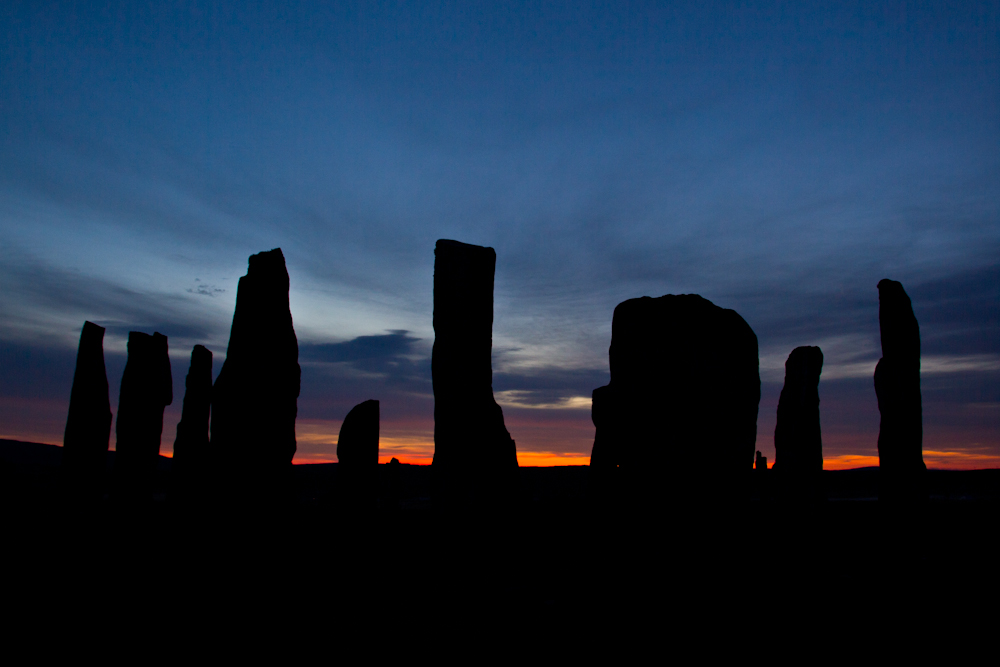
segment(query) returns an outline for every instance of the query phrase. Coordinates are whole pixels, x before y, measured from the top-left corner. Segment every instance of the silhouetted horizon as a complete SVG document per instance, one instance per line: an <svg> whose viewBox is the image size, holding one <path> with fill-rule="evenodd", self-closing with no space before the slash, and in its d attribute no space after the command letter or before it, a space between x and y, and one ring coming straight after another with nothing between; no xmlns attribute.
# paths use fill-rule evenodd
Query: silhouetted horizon
<svg viewBox="0 0 1000 667"><path fill-rule="evenodd" d="M212 382L225 363L239 283L249 255L280 247L286 260L301 372L293 461L334 460L338 433L350 408L369 397L380 400L381 461L429 462L433 456L433 245L441 238L494 249L493 394L522 465L587 464L593 444L591 391L610 382L611 314L618 303L643 296L696 294L741 316L758 336L761 390L756 447L771 463L787 354L802 346L822 348L823 466L847 468L877 461L881 414L872 399L872 374L881 356L877 283L888 278L904 285L920 325L924 462L939 468L1000 467L1000 152L1000 60L996 55L997 1L908 7L905 13L879 7L749 2L734 12L709 5L519 3L427 8L366 4L342 11L306 1L291 11L258 4L220 12L197 0L181 5L141 5L119 13L84 4L70 12L13 0L2 22L4 141L0 146L0 436L50 443L62 441L83 321L102 327L110 406L117 410L130 330L168 336L174 398L165 409L161 449L169 454L177 440L191 350L198 344L213 352Z"/></svg>

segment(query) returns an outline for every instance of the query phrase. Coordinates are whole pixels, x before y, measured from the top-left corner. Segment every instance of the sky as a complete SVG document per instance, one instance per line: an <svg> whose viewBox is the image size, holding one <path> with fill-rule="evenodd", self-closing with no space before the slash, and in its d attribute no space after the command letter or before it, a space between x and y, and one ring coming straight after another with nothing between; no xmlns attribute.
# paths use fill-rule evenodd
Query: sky
<svg viewBox="0 0 1000 667"><path fill-rule="evenodd" d="M933 468L1000 467L1000 3L602 2L274 2L165 2L4 2L0 20L0 437L59 444L62 440L79 334L85 319L106 327L105 350L114 413L130 329L169 336L175 400L165 413L162 452L170 455L192 346L201 343L214 353L216 375L225 356L237 287L251 253L282 247L290 276L290 300L302 368L296 463L333 461L340 422L352 406L371 397L381 401L380 459L429 464L434 449L431 378L433 247L441 237L494 248L497 253L493 341L494 390L523 465L586 464L593 445L590 392L607 381L613 307L628 298L693 292L742 315L758 336L762 385L756 447L772 460L775 413L786 356L798 345L819 345L826 356L820 390L825 468L877 465L878 409L871 376L880 354L877 281L901 281L921 327L924 459Z"/></svg>

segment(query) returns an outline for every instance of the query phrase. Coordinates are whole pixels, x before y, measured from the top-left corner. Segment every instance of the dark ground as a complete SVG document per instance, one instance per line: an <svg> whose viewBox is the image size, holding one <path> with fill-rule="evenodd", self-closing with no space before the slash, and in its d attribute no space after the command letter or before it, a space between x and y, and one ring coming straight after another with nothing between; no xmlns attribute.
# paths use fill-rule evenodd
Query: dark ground
<svg viewBox="0 0 1000 667"><path fill-rule="evenodd" d="M645 509L595 507L588 497L588 467L521 468L519 495L497 512L471 507L443 514L431 504L431 467L401 465L399 510L385 506L387 466L382 466L382 506L364 515L343 511L333 498L337 464L293 466L291 501L273 506L180 507L169 501L170 460L161 458L152 501L141 507L121 507L107 500L87 507L62 501L59 492L60 447L0 440L0 493L7 518L3 554L7 600L17 600L26 614L56 613L81 625L105 621L110 608L125 625L183 608L191 628L248 615L248 622L311 624L341 614L421 623L424 612L449 615L467 624L484 615L513 613L524 622L600 635L612 624L659 620L710 631L715 625L737 624L748 633L815 618L842 619L846 633L867 619L876 630L887 617L913 619L913 632L926 624L996 622L1000 587L997 532L1000 525L1000 470L928 471L929 502L916 507L888 507L877 500L878 468L823 472L827 500L815 503L779 502L753 490L739 506L716 507L708 497Z"/></svg>

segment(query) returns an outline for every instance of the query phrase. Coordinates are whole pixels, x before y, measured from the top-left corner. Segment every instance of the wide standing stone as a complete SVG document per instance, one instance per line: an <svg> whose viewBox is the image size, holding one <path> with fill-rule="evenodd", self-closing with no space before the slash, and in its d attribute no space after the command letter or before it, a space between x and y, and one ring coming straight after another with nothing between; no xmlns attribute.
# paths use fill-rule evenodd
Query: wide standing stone
<svg viewBox="0 0 1000 667"><path fill-rule="evenodd" d="M620 489L638 499L688 498L695 494L711 500L733 497L754 464L757 413L760 395L757 339L751 328L735 311L721 308L697 295L667 295L657 298L643 297L624 301L615 308L612 325L612 343L609 351L611 383L594 392L593 418L597 429L592 465L596 478L620 476ZM676 462L684 461L682 471Z"/></svg>
<svg viewBox="0 0 1000 667"><path fill-rule="evenodd" d="M81 333L64 437L62 465L67 494L71 498L90 500L101 499L103 489L112 418L103 348L104 328L86 320Z"/></svg>
<svg viewBox="0 0 1000 667"><path fill-rule="evenodd" d="M432 356L432 372L435 401L435 448L433 467L437 499L445 503L459 503L473 498L489 502L505 502L517 481L517 461L515 444L505 426L502 410L493 397L491 363L494 279L496 255L492 248L471 245L449 240L438 240L435 251L433 323L435 334Z"/></svg>
<svg viewBox="0 0 1000 667"><path fill-rule="evenodd" d="M232 474L233 492L248 498L266 499L282 493L296 448L295 428L301 371L298 362L298 347L289 306L289 278L281 249L276 249L250 256L247 275L240 278L227 356L214 385L211 421L211 446L218 465Z"/></svg>
<svg viewBox="0 0 1000 667"><path fill-rule="evenodd" d="M337 448L338 465L337 470L337 491L341 507L356 512L365 512L375 509L378 493L379 400L367 400L355 406L346 416L339 432Z"/></svg>
<svg viewBox="0 0 1000 667"><path fill-rule="evenodd" d="M128 346L128 359L122 377L116 426L115 495L120 499L150 501L153 479L158 459L163 425L163 413L166 406L172 403L172 381L167 337L157 332L152 335L134 331L129 333Z"/></svg>
<svg viewBox="0 0 1000 667"><path fill-rule="evenodd" d="M919 326L914 314L910 299L899 282L883 279L878 283L881 342L883 355L876 367L874 381L881 418L878 446L880 462L880 498L892 500L913 500L925 497L923 474L926 468L922 458L922 410L920 388L920 347Z"/></svg>
<svg viewBox="0 0 1000 667"><path fill-rule="evenodd" d="M173 497L188 498L200 494L208 480L209 470L209 428L212 392L212 353L202 345L195 345L192 351L189 371L186 377L181 421L177 425L172 461Z"/></svg>

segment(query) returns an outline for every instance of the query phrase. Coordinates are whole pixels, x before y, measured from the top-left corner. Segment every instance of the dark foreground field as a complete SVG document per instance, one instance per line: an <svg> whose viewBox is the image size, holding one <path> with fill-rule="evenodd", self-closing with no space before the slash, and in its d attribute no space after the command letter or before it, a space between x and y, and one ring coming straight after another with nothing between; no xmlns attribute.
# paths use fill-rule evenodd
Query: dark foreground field
<svg viewBox="0 0 1000 667"><path fill-rule="evenodd" d="M1000 470L928 472L930 501L918 507L888 507L877 500L878 469L824 472L825 502L786 503L753 491L735 505L719 507L707 497L651 507L597 507L588 498L588 467L521 468L519 494L497 512L471 507L444 513L431 503L431 469L423 466L401 466L398 508L386 506L384 486L380 507L362 516L338 506L333 496L337 464L293 466L289 501L265 507L240 504L180 507L169 501L170 461L162 459L152 502L140 507L121 506L107 500L91 506L70 505L59 498L59 447L0 440L0 476L6 528L3 555L7 600L18 600L25 614L57 614L78 624L96 623L113 609L119 622L143 624L181 609L191 627L242 618L309 625L342 614L420 623L426 613L452 615L467 623L488 614L513 614L522 621L572 627L585 635L622 621L663 622L707 628L732 624L764 630L779 617L803 623L816 616L844 619L843 631L858 632L850 618L911 617L921 623L996 618L1000 575L997 532L1000 527Z"/></svg>

